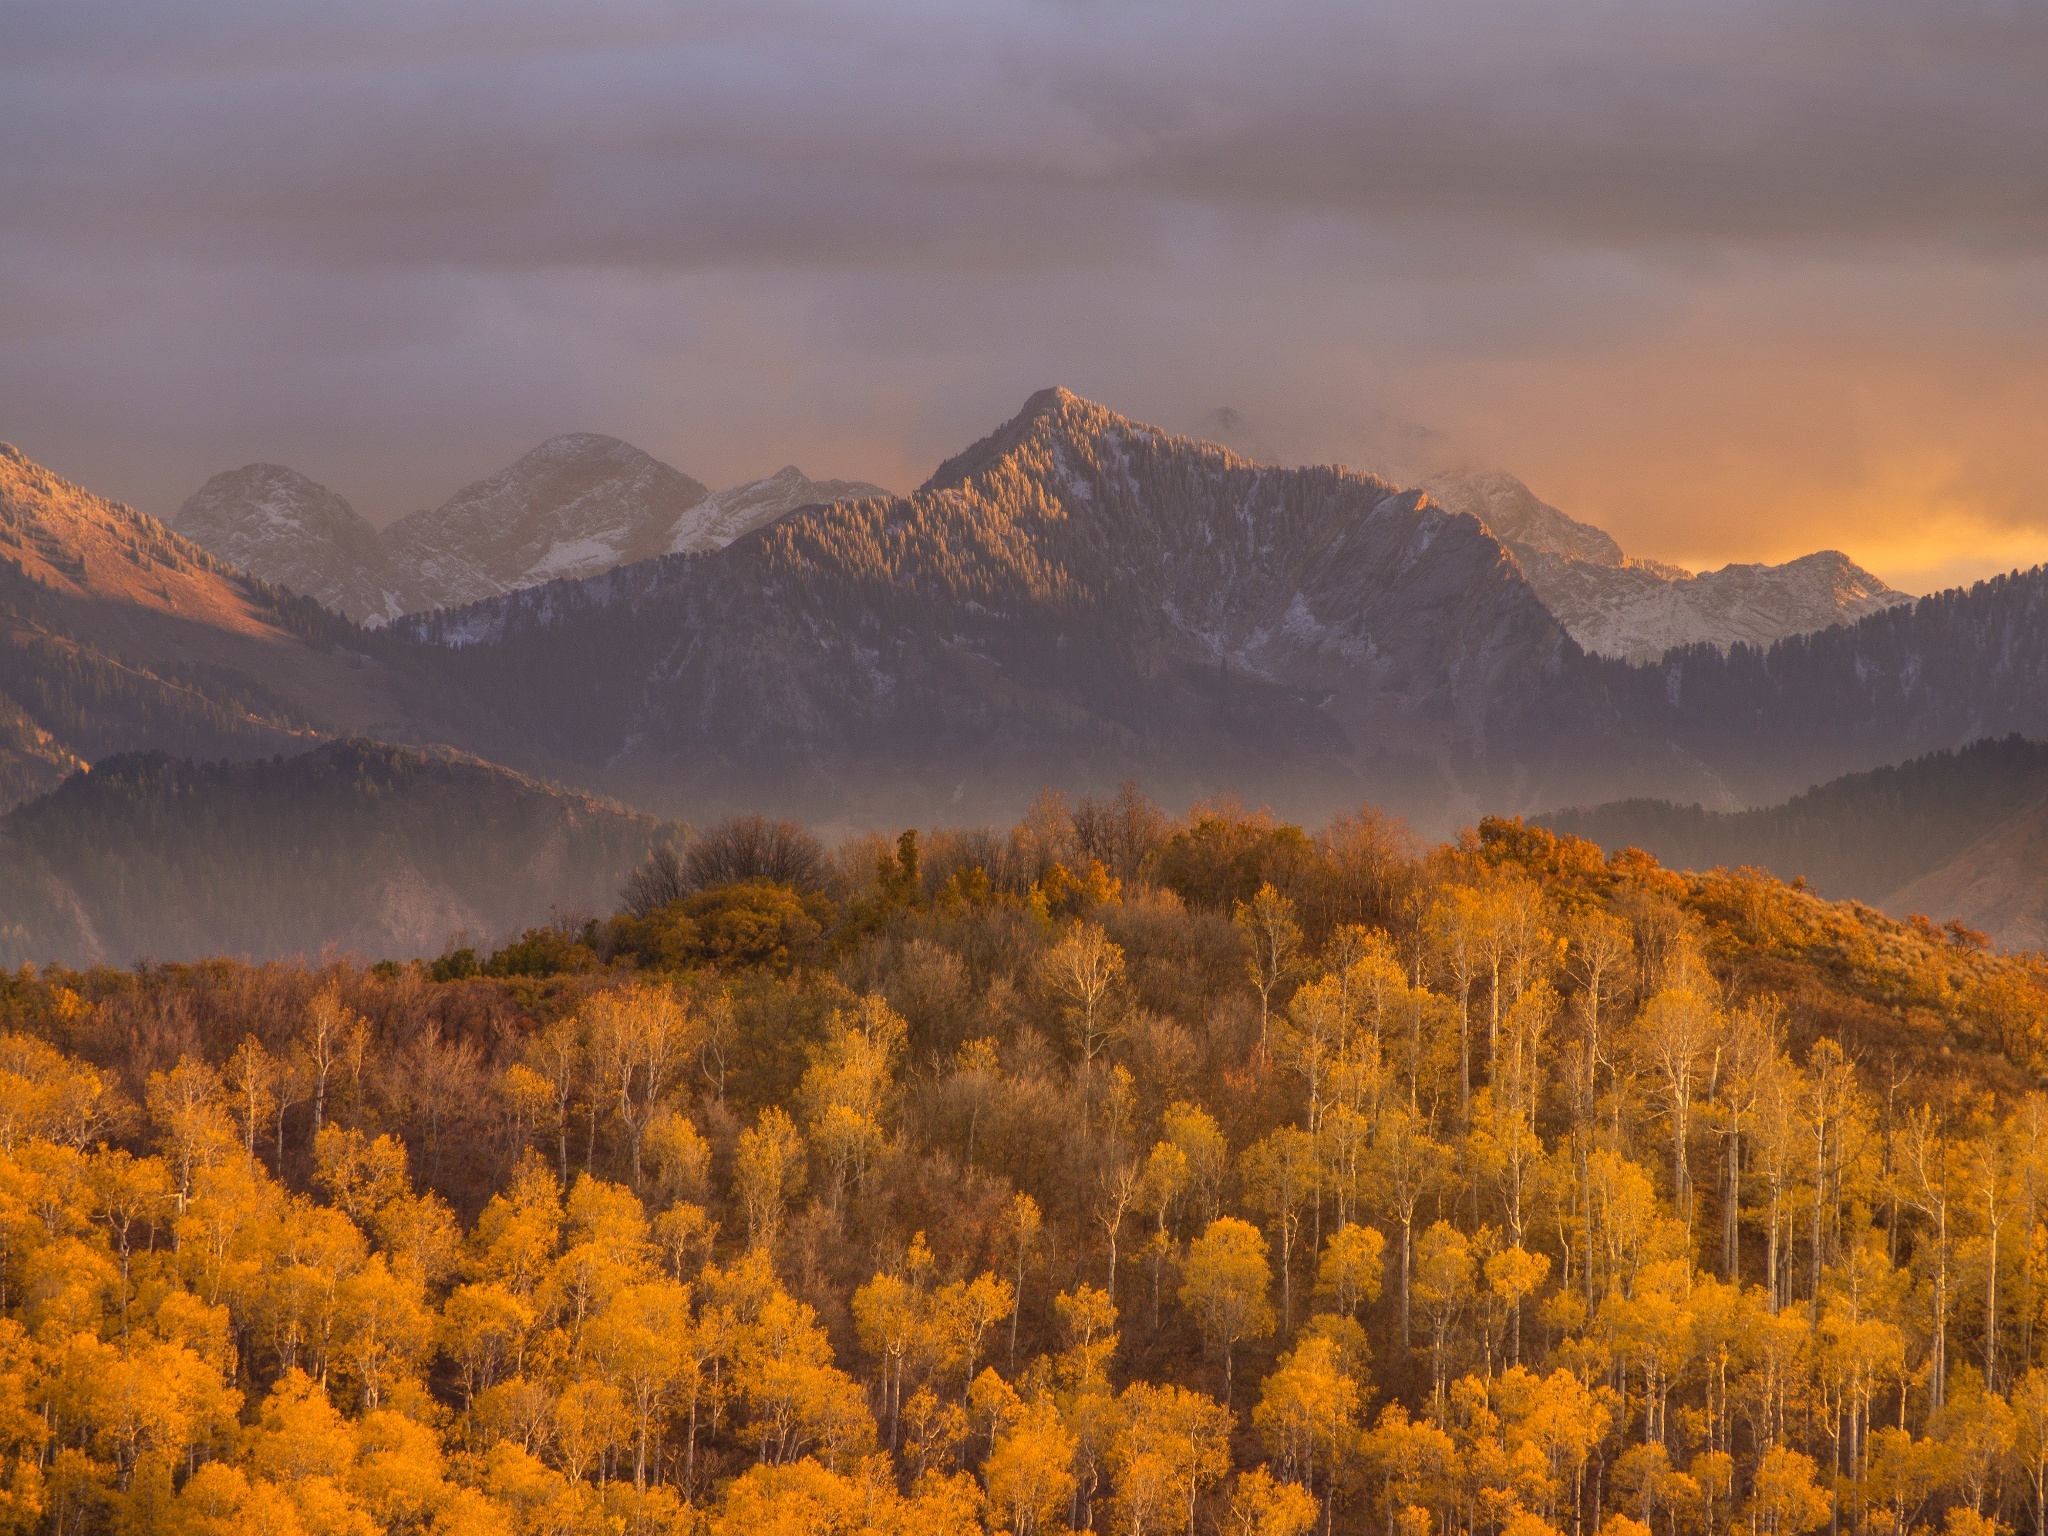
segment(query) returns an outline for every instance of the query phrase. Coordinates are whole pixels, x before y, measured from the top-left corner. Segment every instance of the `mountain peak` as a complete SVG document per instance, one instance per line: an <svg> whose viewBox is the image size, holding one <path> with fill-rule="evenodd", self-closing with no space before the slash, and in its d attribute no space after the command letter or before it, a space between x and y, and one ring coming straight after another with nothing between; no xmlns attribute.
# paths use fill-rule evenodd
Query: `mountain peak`
<svg viewBox="0 0 2048 1536"><path fill-rule="evenodd" d="M385 546L399 567L419 578L427 602L437 607L463 604L529 584L592 575L615 566L666 553L679 520L711 494L702 484L635 446L601 433L568 433L549 438L498 473L465 486L439 508L407 515L384 532Z"/></svg>
<svg viewBox="0 0 2048 1536"><path fill-rule="evenodd" d="M181 506L173 522L178 531L226 561L318 601L360 622L387 621L406 608L407 584L389 565L374 527L337 493L290 467L273 463L254 463L213 476Z"/></svg>
<svg viewBox="0 0 2048 1536"><path fill-rule="evenodd" d="M1054 433L1072 439L1098 437L1113 431L1139 433L1162 439L1169 435L1159 428L1139 423L1057 385L1034 392L1012 418L982 439L940 465L920 489L924 491L946 490L964 485L1025 444Z"/></svg>

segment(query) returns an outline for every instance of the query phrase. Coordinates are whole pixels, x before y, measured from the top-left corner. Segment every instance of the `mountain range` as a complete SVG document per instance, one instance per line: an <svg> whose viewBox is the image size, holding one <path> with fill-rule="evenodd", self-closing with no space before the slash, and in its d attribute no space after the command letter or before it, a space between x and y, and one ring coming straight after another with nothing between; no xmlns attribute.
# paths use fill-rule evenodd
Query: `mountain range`
<svg viewBox="0 0 2048 1536"><path fill-rule="evenodd" d="M212 477L183 504L173 520L174 529L224 561L362 622L383 623L407 613L462 605L552 579L580 577L667 553L709 551L800 506L887 495L877 486L841 480L813 481L792 465L768 477L715 492L624 441L579 432L551 438L502 471L463 488L441 506L404 516L380 532L334 491L280 464L253 464Z"/></svg>
<svg viewBox="0 0 2048 1536"><path fill-rule="evenodd" d="M233 568L178 534L9 455L0 498L22 553L0 578L9 628L0 661L8 799L46 791L80 762L147 747L190 758L267 756L347 734L450 748L668 815L758 809L859 827L1013 816L1043 784L1102 790L1129 776L1170 804L1231 790L1306 819L1373 798L1434 833L1483 814L1651 795L1728 810L1775 801L1826 778L2012 731L2048 736L2048 575L2035 571L1912 602L1769 646L1693 644L1645 665L1588 653L1546 603L1524 556L1487 521L1416 488L1333 466L1283 468L1136 422L1052 389L906 496L806 505L762 523L747 505L716 523L685 506L665 531L757 525L717 548L638 560L364 628ZM656 522L690 492L601 439L480 484L464 503L520 509L585 505L585 529L608 517L564 463L611 465ZM1605 538L1538 504L1515 541ZM533 538L500 540L530 571L568 525L535 514Z"/></svg>
<svg viewBox="0 0 2048 1536"><path fill-rule="evenodd" d="M1441 506L1477 517L1515 556L1525 576L1549 610L1588 653L1643 663L1659 661L1669 650L1697 644L1767 646L1779 640L1844 623L1913 601L1837 551L1820 551L1780 565L1731 564L1718 571L1696 573L1658 560L1626 556L1611 535L1542 501L1518 477L1453 454L1437 434L1386 418L1372 423L1358 445L1371 472L1397 483L1416 485ZM1282 462L1271 446L1243 416L1226 406L1204 418L1204 434L1264 462Z"/></svg>
<svg viewBox="0 0 2048 1536"><path fill-rule="evenodd" d="M45 791L84 764L115 753L152 748L184 756L251 756L302 750L335 731L432 740L432 722L415 712L418 688L363 645L356 625L235 569L143 513L96 496L0 443L0 808Z"/></svg>
<svg viewBox="0 0 2048 1536"><path fill-rule="evenodd" d="M1585 836L1611 851L1628 845L1643 848L1668 867L1700 870L1753 864L1787 881L1800 878L1829 899L1858 899L1900 918L1917 913L1957 919L2010 947L2048 948L2048 744L2012 735L1833 780L1775 806L1730 813L1646 798L1549 813L1536 819L1553 830Z"/></svg>
<svg viewBox="0 0 2048 1536"><path fill-rule="evenodd" d="M69 778L53 792L0 817L0 963L188 960L223 953L263 959L336 950L374 957L436 956L456 940L487 945L563 914L598 915L614 910L624 877L668 831L660 823L459 755L345 739L290 758L200 764L154 752L117 755Z"/></svg>

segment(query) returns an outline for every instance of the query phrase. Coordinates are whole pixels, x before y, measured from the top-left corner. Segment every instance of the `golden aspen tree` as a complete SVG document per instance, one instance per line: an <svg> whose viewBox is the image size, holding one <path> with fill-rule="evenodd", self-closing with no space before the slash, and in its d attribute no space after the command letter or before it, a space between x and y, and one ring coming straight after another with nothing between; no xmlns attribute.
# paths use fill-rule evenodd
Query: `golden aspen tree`
<svg viewBox="0 0 2048 1536"><path fill-rule="evenodd" d="M1827 1521L1833 1508L1833 1500L1816 1482L1817 1467L1811 1457L1782 1446L1773 1446L1766 1451L1756 1471L1747 1513L1747 1527L1752 1536L1803 1536Z"/></svg>
<svg viewBox="0 0 2048 1536"><path fill-rule="evenodd" d="M1222 1185L1229 1168L1228 1142L1213 1116L1203 1107L1178 1100L1167 1108L1161 1122L1162 1137L1179 1151L1186 1161L1190 1197L1195 1205L1196 1217L1205 1227L1220 1215Z"/></svg>
<svg viewBox="0 0 2048 1536"><path fill-rule="evenodd" d="M1065 1008L1070 1036L1088 1069L1115 1035L1114 1003L1125 969L1124 952L1099 925L1076 920L1044 954L1039 965L1040 980Z"/></svg>
<svg viewBox="0 0 2048 1536"><path fill-rule="evenodd" d="M1638 1055L1654 1077L1662 1093L1671 1149L1671 1187L1677 1212L1690 1228L1693 1205L1689 1153L1695 1101L1712 1063L1721 1033L1720 1015L1712 1000L1694 989L1666 990L1650 997L1636 1023L1635 1039Z"/></svg>
<svg viewBox="0 0 2048 1536"><path fill-rule="evenodd" d="M1000 1529L1014 1536L1052 1536L1066 1527L1062 1517L1074 1495L1075 1480L1071 1470L1077 1443L1049 1396L1040 1396L1023 1406L997 1436L983 1469L990 1509Z"/></svg>
<svg viewBox="0 0 2048 1536"><path fill-rule="evenodd" d="M793 1121L783 1109L771 1105L760 1112L755 1126L741 1133L735 1167L736 1194L746 1213L750 1246L771 1250L779 1234L788 1199L803 1183L803 1144Z"/></svg>
<svg viewBox="0 0 2048 1536"><path fill-rule="evenodd" d="M907 1038L907 1025L880 996L869 995L852 1009L834 1015L825 1043L806 1072L799 1092L812 1142L832 1172L831 1205L837 1211L850 1188L856 1195L865 1185L868 1168L884 1141L891 1100L894 1092L893 1068Z"/></svg>
<svg viewBox="0 0 2048 1536"><path fill-rule="evenodd" d="M1305 1208L1316 1195L1318 1164L1314 1142L1305 1131L1285 1125L1245 1150L1239 1161L1248 1206L1266 1218L1279 1239L1283 1301L1281 1327L1291 1331L1291 1284L1294 1253Z"/></svg>
<svg viewBox="0 0 2048 1536"><path fill-rule="evenodd" d="M1426 912L1421 931L1432 968L1454 986L1457 1006L1460 1122L1469 1118L1472 1093L1470 995L1484 960L1482 950L1488 915L1482 894L1466 886L1451 886L1442 893Z"/></svg>
<svg viewBox="0 0 2048 1536"><path fill-rule="evenodd" d="M1355 1452L1364 1395L1359 1382L1344 1369L1335 1345L1327 1336L1305 1336L1293 1351L1282 1356L1262 1383L1260 1401L1252 1415L1252 1427L1285 1476L1319 1495L1327 1518L1334 1501L1338 1471Z"/></svg>
<svg viewBox="0 0 2048 1536"><path fill-rule="evenodd" d="M255 1146L258 1128L273 1111L276 1101L276 1087L281 1068L252 1032L246 1035L226 1064L224 1079L233 1099L235 1116L243 1125L245 1154L253 1165L256 1158Z"/></svg>
<svg viewBox="0 0 2048 1536"><path fill-rule="evenodd" d="M642 984L596 994L585 1003L582 1015L598 1080L610 1101L610 1112L625 1131L630 1156L631 1184L636 1191L642 1187L642 1158L646 1131L665 1095L696 1049L702 1025L668 986Z"/></svg>
<svg viewBox="0 0 2048 1536"><path fill-rule="evenodd" d="M1246 969L1260 1002L1259 1058L1266 1060L1269 1048L1269 1022L1274 996L1298 975L1303 961L1304 942L1293 901L1268 882L1263 884L1249 902L1236 902L1231 918L1246 947Z"/></svg>
<svg viewBox="0 0 2048 1536"><path fill-rule="evenodd" d="M1293 1483L1275 1480L1264 1465L1236 1474L1220 1528L1229 1536L1306 1536L1318 1522L1318 1512L1314 1499L1306 1491Z"/></svg>
<svg viewBox="0 0 2048 1536"><path fill-rule="evenodd" d="M359 1039L366 1027L365 1021L342 1002L338 985L332 983L316 994L306 1007L299 1040L308 1062L312 1081L312 1118L309 1140L325 1126L328 1091L333 1074L342 1065L352 1040Z"/></svg>
<svg viewBox="0 0 2048 1536"><path fill-rule="evenodd" d="M182 1055L173 1071L150 1073L146 1091L147 1112L158 1129L174 1177L178 1209L182 1212L191 1194L195 1172L219 1161L235 1140L222 1089L216 1074L202 1062Z"/></svg>
<svg viewBox="0 0 2048 1536"><path fill-rule="evenodd" d="M1266 1240L1256 1227L1236 1218L1221 1217L1190 1244L1179 1295L1182 1304L1192 1312L1206 1340L1224 1355L1226 1404L1231 1400L1234 1352L1240 1342L1272 1335L1276 1321L1270 1302L1271 1274Z"/></svg>
<svg viewBox="0 0 2048 1536"><path fill-rule="evenodd" d="M1949 1266L1952 1258L1951 1218L1962 1176L1957 1152L1933 1106L1923 1106L1909 1118L1903 1139L1903 1157L1909 1178L1909 1198L1932 1223L1931 1246L1934 1270L1932 1309L1932 1335L1928 1363L1928 1398L1930 1409L1939 1410L1945 1403L1948 1372L1947 1343Z"/></svg>
<svg viewBox="0 0 2048 1536"><path fill-rule="evenodd" d="M1375 1203L1390 1214L1401 1228L1398 1295L1399 1341L1404 1351L1409 1346L1415 1217L1418 1204L1427 1190L1439 1180L1449 1157L1448 1149L1430 1135L1428 1123L1412 1111L1396 1106L1383 1115L1372 1146L1369 1164L1374 1184Z"/></svg>
<svg viewBox="0 0 2048 1536"><path fill-rule="evenodd" d="M904 1371L908 1360L930 1330L923 1297L904 1276L883 1272L855 1291L850 1303L858 1341L881 1368L882 1401L889 1423L889 1448L892 1453L898 1448Z"/></svg>
<svg viewBox="0 0 2048 1536"><path fill-rule="evenodd" d="M1111 1453L1117 1500L1125 1529L1175 1536L1192 1530L1200 1491L1220 1480L1230 1471L1229 1439L1233 1421L1226 1407L1205 1395L1182 1387L1139 1382L1127 1386L1117 1399L1120 1424Z"/></svg>
<svg viewBox="0 0 2048 1536"><path fill-rule="evenodd" d="M1039 1204L1029 1195L1020 1191L1013 1195L1004 1212L1003 1225L1004 1235L1013 1258L1015 1279L1013 1285L1014 1305L1010 1316L1009 1345L1010 1364L1014 1367L1019 1319L1023 1303L1025 1270L1028 1259L1039 1238L1043 1225Z"/></svg>

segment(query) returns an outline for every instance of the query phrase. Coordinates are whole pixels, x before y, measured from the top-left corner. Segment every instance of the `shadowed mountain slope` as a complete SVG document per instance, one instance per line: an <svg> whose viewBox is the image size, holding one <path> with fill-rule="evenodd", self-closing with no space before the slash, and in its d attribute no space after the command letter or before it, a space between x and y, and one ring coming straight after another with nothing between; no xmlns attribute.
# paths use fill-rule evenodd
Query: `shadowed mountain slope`
<svg viewBox="0 0 2048 1536"><path fill-rule="evenodd" d="M1442 506L1475 516L1512 551L1547 608L1588 653L1645 663L1657 662L1672 648L1700 644L1765 646L1912 601L1837 551L1821 551L1780 565L1738 564L1698 574L1664 562L1626 556L1612 536L1543 502L1516 476L1460 458L1442 436L1386 416L1368 422L1354 443L1353 461L1398 484L1418 486ZM1225 407L1204 418L1204 434L1264 462L1280 462L1270 442L1238 413Z"/></svg>
<svg viewBox="0 0 2048 1536"><path fill-rule="evenodd" d="M348 739L290 759L195 764L152 753L117 756L0 819L0 964L188 959L222 953L263 958L336 949L371 959L436 955L459 932L479 941L502 939L559 911L598 913L613 910L623 878L646 854L662 825L471 759Z"/></svg>
<svg viewBox="0 0 2048 1536"><path fill-rule="evenodd" d="M1802 878L1827 898L1863 900L1901 917L1915 911L1942 920L1955 917L2011 946L2041 947L2048 937L2048 744L2011 735L1823 783L1779 805L1731 814L1646 798L1550 813L1538 819L1545 826L1591 839L1609 851L1636 845L1669 867L1698 870L1754 864L1786 880Z"/></svg>

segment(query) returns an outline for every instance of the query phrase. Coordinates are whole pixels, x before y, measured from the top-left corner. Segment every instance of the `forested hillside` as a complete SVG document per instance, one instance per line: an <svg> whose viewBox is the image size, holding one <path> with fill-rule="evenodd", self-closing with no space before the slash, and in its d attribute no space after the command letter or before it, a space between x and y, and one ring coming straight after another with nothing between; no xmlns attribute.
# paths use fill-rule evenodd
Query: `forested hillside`
<svg viewBox="0 0 2048 1536"><path fill-rule="evenodd" d="M1315 833L1214 805L1176 824L1133 794L1071 806L1047 795L1018 828L853 841L829 854L798 827L727 823L638 870L616 917L418 966L207 965L5 974L0 994L0 1525L63 1532L920 1532L1671 1536L2041 1532L2048 1479L2048 1099L2048 983L2037 963L1742 872L1688 876L1507 821L1426 853L1370 812Z"/></svg>
<svg viewBox="0 0 2048 1536"><path fill-rule="evenodd" d="M290 758L200 764L153 753L116 756L70 778L54 793L0 816L0 964L189 959L219 953L260 958L349 952L373 958L437 954L460 931L487 942L549 919L553 910L585 914L608 910L621 880L664 833L663 823L545 787L502 768L455 756L350 739Z"/></svg>
<svg viewBox="0 0 2048 1536"><path fill-rule="evenodd" d="M1550 813L1540 818L1545 827L1590 839L1608 850L1637 845L1671 868L1759 865L1787 881L1801 877L1828 898L1855 898L1882 905L1890 894L1944 865L2003 822L2048 797L2048 745L2015 736L1981 742L1819 785L1781 805L1740 812L1720 812L1658 800L1633 800Z"/></svg>

